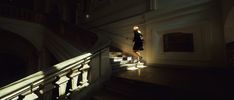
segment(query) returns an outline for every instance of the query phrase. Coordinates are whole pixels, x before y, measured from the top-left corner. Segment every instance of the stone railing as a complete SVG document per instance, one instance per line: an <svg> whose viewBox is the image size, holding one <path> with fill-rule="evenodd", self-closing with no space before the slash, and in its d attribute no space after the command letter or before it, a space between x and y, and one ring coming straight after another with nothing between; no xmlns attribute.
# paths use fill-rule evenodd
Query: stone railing
<svg viewBox="0 0 234 100"><path fill-rule="evenodd" d="M0 100L32 100L36 99L43 100L65 99L70 98L70 96L73 92L77 93L77 92L93 83L97 80L104 75L106 77L107 74L103 74L104 69L107 71L108 64L104 65L105 61L106 63L108 59L103 58L108 55L108 45L107 45L103 48L97 49L93 54L91 53L86 53L82 55L78 56L62 62L51 67L47 69L40 71L22 79L1 88L0 89ZM105 66L106 68L103 67Z"/></svg>
<svg viewBox="0 0 234 100"><path fill-rule="evenodd" d="M0 5L0 16L6 17L13 18L21 20L25 20L27 21L36 23L41 24L45 24L46 20L46 18L45 14L41 14L28 9L20 8L14 7L16 6L4 5Z"/></svg>

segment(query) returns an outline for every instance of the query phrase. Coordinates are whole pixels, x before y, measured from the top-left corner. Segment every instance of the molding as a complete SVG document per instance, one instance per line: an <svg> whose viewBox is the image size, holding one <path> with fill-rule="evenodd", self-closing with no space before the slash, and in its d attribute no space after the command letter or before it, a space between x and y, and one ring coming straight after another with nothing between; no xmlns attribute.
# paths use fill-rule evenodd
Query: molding
<svg viewBox="0 0 234 100"><path fill-rule="evenodd" d="M43 45L44 35L47 31L48 33L48 29L43 26L42 25L33 23L20 20L8 18L2 17L0 17L0 28L8 31L19 35L21 36L32 43L37 49L38 50L40 51Z"/></svg>
<svg viewBox="0 0 234 100"><path fill-rule="evenodd" d="M149 7L148 9L151 10L157 10L158 6L158 0L149 0L149 5L148 3Z"/></svg>
<svg viewBox="0 0 234 100"><path fill-rule="evenodd" d="M163 21L172 19L176 17L180 17L182 16L194 14L199 13L206 11L208 12L207 10L211 8L211 3L210 5L208 1L207 3L197 5L189 6L182 7L175 9L173 9L169 11L163 11L157 10L157 14L156 12L150 12L146 14L146 24L151 24L151 23Z"/></svg>
<svg viewBox="0 0 234 100"><path fill-rule="evenodd" d="M111 11L107 14L103 14L100 16L96 16L96 19L95 17L95 13L94 15L94 19L90 19L90 21L88 21L82 24L87 24L87 27L88 25L90 29L96 28L108 25L114 23L124 20L129 19L136 16L142 15L147 12L148 12L147 7L146 8L146 1L142 2L141 0L141 2L137 2L137 4L129 6L119 9L113 10L115 11ZM145 4L143 4L141 3L145 3Z"/></svg>

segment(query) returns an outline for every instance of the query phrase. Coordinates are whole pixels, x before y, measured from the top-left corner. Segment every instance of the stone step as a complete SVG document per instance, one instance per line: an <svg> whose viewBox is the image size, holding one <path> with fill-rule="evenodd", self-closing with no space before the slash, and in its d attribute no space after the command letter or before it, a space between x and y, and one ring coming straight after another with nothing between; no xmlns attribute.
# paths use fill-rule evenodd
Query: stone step
<svg viewBox="0 0 234 100"><path fill-rule="evenodd" d="M110 58L115 57L122 57L123 55L123 53L121 52L109 52L109 54Z"/></svg>
<svg viewBox="0 0 234 100"><path fill-rule="evenodd" d="M112 62L119 62L123 61L123 57L111 57L110 60Z"/></svg>

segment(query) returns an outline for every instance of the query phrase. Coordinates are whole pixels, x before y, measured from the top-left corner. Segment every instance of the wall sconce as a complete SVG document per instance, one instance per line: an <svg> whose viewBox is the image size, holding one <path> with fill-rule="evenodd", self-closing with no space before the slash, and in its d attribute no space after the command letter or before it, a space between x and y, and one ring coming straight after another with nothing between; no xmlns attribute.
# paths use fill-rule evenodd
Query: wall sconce
<svg viewBox="0 0 234 100"><path fill-rule="evenodd" d="M91 0L84 0L84 11L83 11L86 19L89 19L90 17L90 10L91 4Z"/></svg>
<svg viewBox="0 0 234 100"><path fill-rule="evenodd" d="M88 19L90 18L90 14L85 14L85 18Z"/></svg>

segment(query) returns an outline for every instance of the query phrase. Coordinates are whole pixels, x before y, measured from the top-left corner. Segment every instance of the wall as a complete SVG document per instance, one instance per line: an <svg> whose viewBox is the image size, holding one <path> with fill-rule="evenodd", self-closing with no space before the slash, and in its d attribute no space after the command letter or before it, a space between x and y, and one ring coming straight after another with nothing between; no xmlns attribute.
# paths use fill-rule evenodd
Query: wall
<svg viewBox="0 0 234 100"><path fill-rule="evenodd" d="M140 25L140 27L143 32L145 39L145 49L143 53L144 57L149 64L164 64L187 65L196 66L219 67L225 65L224 42L224 37L223 32L221 6L219 1L209 0L173 0L169 2L164 0L158 0L156 10L125 19L103 25L100 26L102 20L100 18L100 24L96 24L95 27L92 21L91 29L98 30L112 39L113 45L120 48L128 53L132 53L132 39L133 35L132 30L133 25ZM170 32L179 32L184 32L193 33L194 37L194 52L164 52L162 38L163 34ZM106 20L110 18L107 16ZM124 14L123 12L118 14Z"/></svg>
<svg viewBox="0 0 234 100"><path fill-rule="evenodd" d="M80 24L85 25L89 27L98 27L103 26L110 23L116 22L120 20L124 19L141 14L149 10L149 5L147 5L149 0L133 0L135 1L129 0L101 0L103 1L97 0L90 0L93 2L90 2L87 9L89 11L84 10L84 9L83 5L79 11L79 18ZM88 18L85 17L86 12L91 16Z"/></svg>
<svg viewBox="0 0 234 100"><path fill-rule="evenodd" d="M229 43L234 41L234 33L233 35L234 31L234 23L233 25L234 21L234 7L233 7L228 14L226 19L223 21L225 21L224 24L225 40L226 41L224 42Z"/></svg>
<svg viewBox="0 0 234 100"><path fill-rule="evenodd" d="M219 6L216 2L202 1L198 1L190 2L183 0L176 0L176 2L172 2L163 4L163 2L161 6L164 6L160 12L160 7L159 5L159 9L158 13L163 13L153 19L152 16L156 16L156 14L149 14L148 20L150 20L147 29L148 32L152 34L147 36L151 38L147 43L149 43L148 48L147 55L149 62L155 62L159 64L172 64L185 65L208 66L223 66L224 60L223 35L221 23L221 12ZM166 33L170 33L171 32L179 32L194 33L194 48L195 46L194 52L163 52L163 48L162 35ZM187 5L174 7L180 3Z"/></svg>
<svg viewBox="0 0 234 100"><path fill-rule="evenodd" d="M231 66L233 66L233 62L234 62L233 58L234 54L233 49L234 33L233 35L234 31L234 23L233 25L234 21L234 1L226 0L222 0L222 5L223 19L224 35L225 35L226 51L228 64Z"/></svg>
<svg viewBox="0 0 234 100"><path fill-rule="evenodd" d="M233 42L234 40L234 34L233 36L234 28L234 23L233 25L234 21L234 1L227 0L223 0L222 2L223 18L224 29L225 35L225 42L228 43Z"/></svg>

